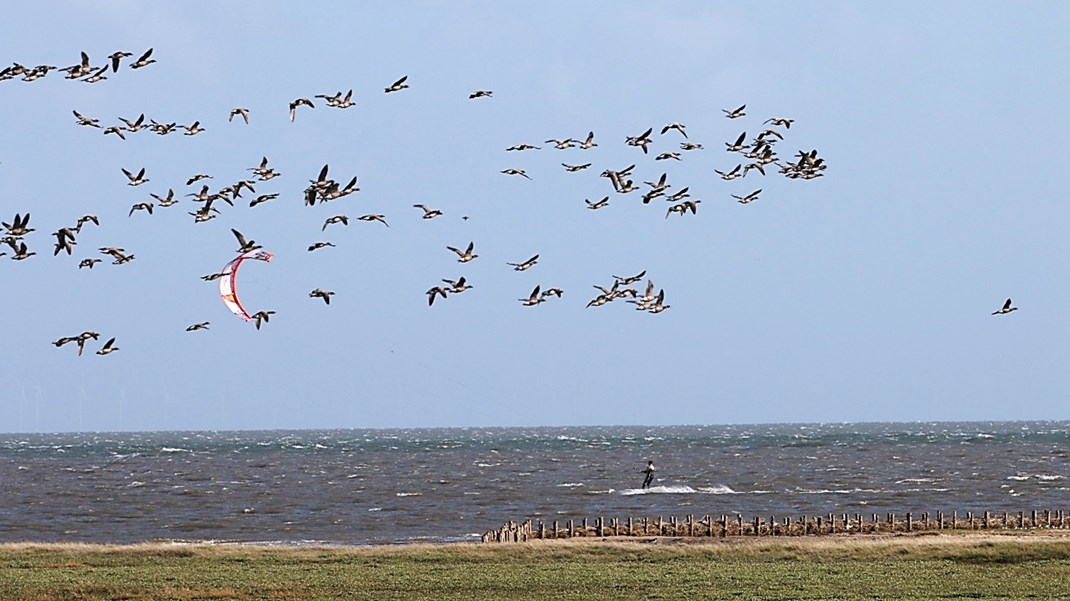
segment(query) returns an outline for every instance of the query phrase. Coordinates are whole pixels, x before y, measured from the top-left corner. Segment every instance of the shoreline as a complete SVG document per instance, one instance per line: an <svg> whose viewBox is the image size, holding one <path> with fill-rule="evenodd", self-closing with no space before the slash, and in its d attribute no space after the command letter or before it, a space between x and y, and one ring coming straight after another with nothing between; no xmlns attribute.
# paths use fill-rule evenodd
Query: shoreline
<svg viewBox="0 0 1070 601"><path fill-rule="evenodd" d="M350 553L398 552L436 550L467 549L507 552L528 549L549 549L595 547L647 548L652 546L718 549L723 548L767 548L784 547L817 549L838 547L942 546L1007 543L1028 544L1033 543L1070 542L1070 530L1038 529L1034 530L956 531L931 531L883 533L844 533L800 536L754 537L750 536L714 537L670 536L621 536L583 537L571 539L533 539L520 543L506 544L465 541L432 542L424 541L388 544L306 543L272 543L229 541L158 540L133 543L107 543L24 541L0 543L0 554L22 551L97 552L155 552L163 550L224 550L286 553L308 551Z"/></svg>

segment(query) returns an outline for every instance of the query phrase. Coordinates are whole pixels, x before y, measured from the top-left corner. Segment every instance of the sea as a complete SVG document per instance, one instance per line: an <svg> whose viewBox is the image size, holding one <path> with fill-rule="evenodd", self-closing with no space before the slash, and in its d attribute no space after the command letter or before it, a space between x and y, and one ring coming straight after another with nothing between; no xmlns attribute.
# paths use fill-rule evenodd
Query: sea
<svg viewBox="0 0 1070 601"><path fill-rule="evenodd" d="M1029 422L892 423L412 429L28 434L0 434L0 541L111 543L161 541L283 545L359 545L479 541L482 534L510 520L577 521L583 519L704 515L783 516L944 512L1070 510L1070 421ZM649 488L641 488L646 461L655 461L655 480Z"/></svg>

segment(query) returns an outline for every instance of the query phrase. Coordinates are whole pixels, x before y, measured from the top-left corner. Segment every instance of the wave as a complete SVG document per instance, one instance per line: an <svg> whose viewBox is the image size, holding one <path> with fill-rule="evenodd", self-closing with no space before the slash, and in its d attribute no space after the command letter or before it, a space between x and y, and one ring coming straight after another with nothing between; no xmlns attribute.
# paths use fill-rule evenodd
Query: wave
<svg viewBox="0 0 1070 601"><path fill-rule="evenodd" d="M642 489L626 489L621 491L621 494L625 496L647 494L694 494L699 492L690 486L668 486L660 485Z"/></svg>

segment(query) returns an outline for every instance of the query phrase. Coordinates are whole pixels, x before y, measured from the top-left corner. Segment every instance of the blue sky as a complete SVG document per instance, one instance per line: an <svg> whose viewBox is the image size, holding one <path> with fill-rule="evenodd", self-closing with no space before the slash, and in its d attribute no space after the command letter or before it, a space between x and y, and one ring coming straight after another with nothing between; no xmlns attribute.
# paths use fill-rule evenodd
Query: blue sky
<svg viewBox="0 0 1070 601"><path fill-rule="evenodd" d="M4 323L0 431L141 430L1003 419L1066 419L1068 316L1065 156L1058 142L1069 134L1065 65L1070 8L1058 3L839 3L457 2L453 3L41 2L0 23L0 64L72 66L84 50L98 66L116 49L133 52L119 72L96 84L65 80L55 71L36 81L1 80L0 218L31 212L30 260L0 259ZM795 119L775 149L782 160L815 148L828 164L824 177L809 182L755 173L727 183L714 174L743 161L723 146L745 131L752 138L770 116ZM234 227L275 254L274 262L244 266L239 287L248 309L278 312L260 331L227 312L213 282L200 281L235 256ZM264 155L283 176L256 184L257 194L279 193L279 199L249 209L249 193L210 222L194 225L187 193L244 179ZM637 183L661 176L701 201L696 215L664 217L668 202L615 193L601 172L634 164ZM672 308L654 316L620 300L587 309L599 286L644 270ZM197 136L130 133L125 141L75 123L72 109L110 126L138 116L205 127ZM357 175L361 192L329 203L303 207L302 191L325 163L342 184ZM51 233L89 212L99 215L102 226L82 228L73 256L53 257ZM87 329L116 338L120 351L103 357L50 343ZM290 123L289 101L354 89L355 108L301 107ZM703 147L675 161L654 161L655 154L678 149L680 135L659 128L675 120ZM137 257L129 264L77 268L101 246L120 246ZM463 275L475 288L427 306L425 289ZM127 216L131 206L171 189L184 200L173 207ZM518 303L535 286L564 288L564 296L530 308ZM597 148L557 150L543 140L584 136L594 130ZM445 247L471 243L480 257L463 265ZM654 127L649 156L623 141ZM122 171L145 167L150 183L130 188ZM135 71L124 66L151 46L156 63ZM226 119L237 105L250 108L250 125ZM336 291L330 306L307 296L316 287ZM416 202L444 211L441 218L422 220ZM382 90L404 74L411 87L393 95ZM523 273L508 267L537 253L541 261ZM730 197L760 189L760 200L743 206ZM391 227L355 220L363 214L384 214ZM353 221L320 231L325 219L338 213ZM593 212L583 203L609 194L610 206ZM747 116L729 121L722 111L744 104ZM1021 310L992 317L1008 296ZM588 163L588 170L567 174L560 163ZM540 151L505 152L520 142L542 146ZM320 239L337 245L312 253L304 249ZM502 175L506 168L523 168L533 179ZM203 320L211 329L187 334L186 326ZM477 89L493 90L493 98L467 99ZM187 187L195 172L214 178Z"/></svg>

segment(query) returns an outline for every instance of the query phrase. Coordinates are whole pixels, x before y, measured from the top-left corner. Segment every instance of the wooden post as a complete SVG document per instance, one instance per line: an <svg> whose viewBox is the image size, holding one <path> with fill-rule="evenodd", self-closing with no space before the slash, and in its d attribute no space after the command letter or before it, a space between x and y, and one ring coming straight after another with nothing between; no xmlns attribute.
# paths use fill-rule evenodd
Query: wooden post
<svg viewBox="0 0 1070 601"><path fill-rule="evenodd" d="M769 519L769 523L770 535L775 536L778 534L779 530L775 517L771 515Z"/></svg>
<svg viewBox="0 0 1070 601"><path fill-rule="evenodd" d="M663 519L660 515L657 520L657 532L659 536L664 534L663 523Z"/></svg>
<svg viewBox="0 0 1070 601"><path fill-rule="evenodd" d="M629 516L628 520L627 533L628 536L632 536L634 535L633 524L633 518Z"/></svg>
<svg viewBox="0 0 1070 601"><path fill-rule="evenodd" d="M556 539L559 537L559 532L558 521L554 519L553 524L553 538Z"/></svg>
<svg viewBox="0 0 1070 601"><path fill-rule="evenodd" d="M957 520L957 510L953 510L952 521L952 529L957 529L958 525Z"/></svg>
<svg viewBox="0 0 1070 601"><path fill-rule="evenodd" d="M975 529L975 525L973 516L973 512L971 511L972 512L967 512L967 519L969 520L970 524L970 529Z"/></svg>
<svg viewBox="0 0 1070 601"><path fill-rule="evenodd" d="M809 534L809 527L808 520L807 516L803 515L801 519L802 529L802 534L805 535Z"/></svg>
<svg viewBox="0 0 1070 601"><path fill-rule="evenodd" d="M1024 524L1024 512L1019 510L1018 515L1018 527L1021 529L1025 527Z"/></svg>
<svg viewBox="0 0 1070 601"><path fill-rule="evenodd" d="M694 514L687 514L687 529L689 538L694 536Z"/></svg>
<svg viewBox="0 0 1070 601"><path fill-rule="evenodd" d="M714 537L714 529L712 515L707 513L706 517L707 527L707 537Z"/></svg>
<svg viewBox="0 0 1070 601"><path fill-rule="evenodd" d="M942 511L937 511L937 527L940 531L944 529L944 515Z"/></svg>
<svg viewBox="0 0 1070 601"><path fill-rule="evenodd" d="M649 521L648 517L644 517L643 520L643 532L644 536L649 535Z"/></svg>
<svg viewBox="0 0 1070 601"><path fill-rule="evenodd" d="M907 532L911 532L913 529L912 518L912 514L911 512L907 512L906 517L906 528Z"/></svg>
<svg viewBox="0 0 1070 601"><path fill-rule="evenodd" d="M727 514L721 514L720 522L721 528L721 537L727 537L728 527Z"/></svg>
<svg viewBox="0 0 1070 601"><path fill-rule="evenodd" d="M754 535L757 537L760 536L760 518L756 515L753 520Z"/></svg>
<svg viewBox="0 0 1070 601"><path fill-rule="evenodd" d="M983 514L982 523L982 529L989 529L989 522L990 512L986 510Z"/></svg>
<svg viewBox="0 0 1070 601"><path fill-rule="evenodd" d="M816 519L816 534L819 534L818 535L822 534L822 523L823 519L822 516L817 516Z"/></svg>
<svg viewBox="0 0 1070 601"><path fill-rule="evenodd" d="M1045 527L1050 529L1051 527L1051 514L1050 510L1046 509L1044 511Z"/></svg>
<svg viewBox="0 0 1070 601"><path fill-rule="evenodd" d="M541 539L545 538L545 531L544 524L543 520L540 519L538 522L538 538Z"/></svg>
<svg viewBox="0 0 1070 601"><path fill-rule="evenodd" d="M737 514L737 519L738 535L741 536L743 535L743 519L742 514Z"/></svg>
<svg viewBox="0 0 1070 601"><path fill-rule="evenodd" d="M1031 518L1030 527L1034 529L1037 528L1037 509L1036 511L1035 509L1031 511Z"/></svg>

